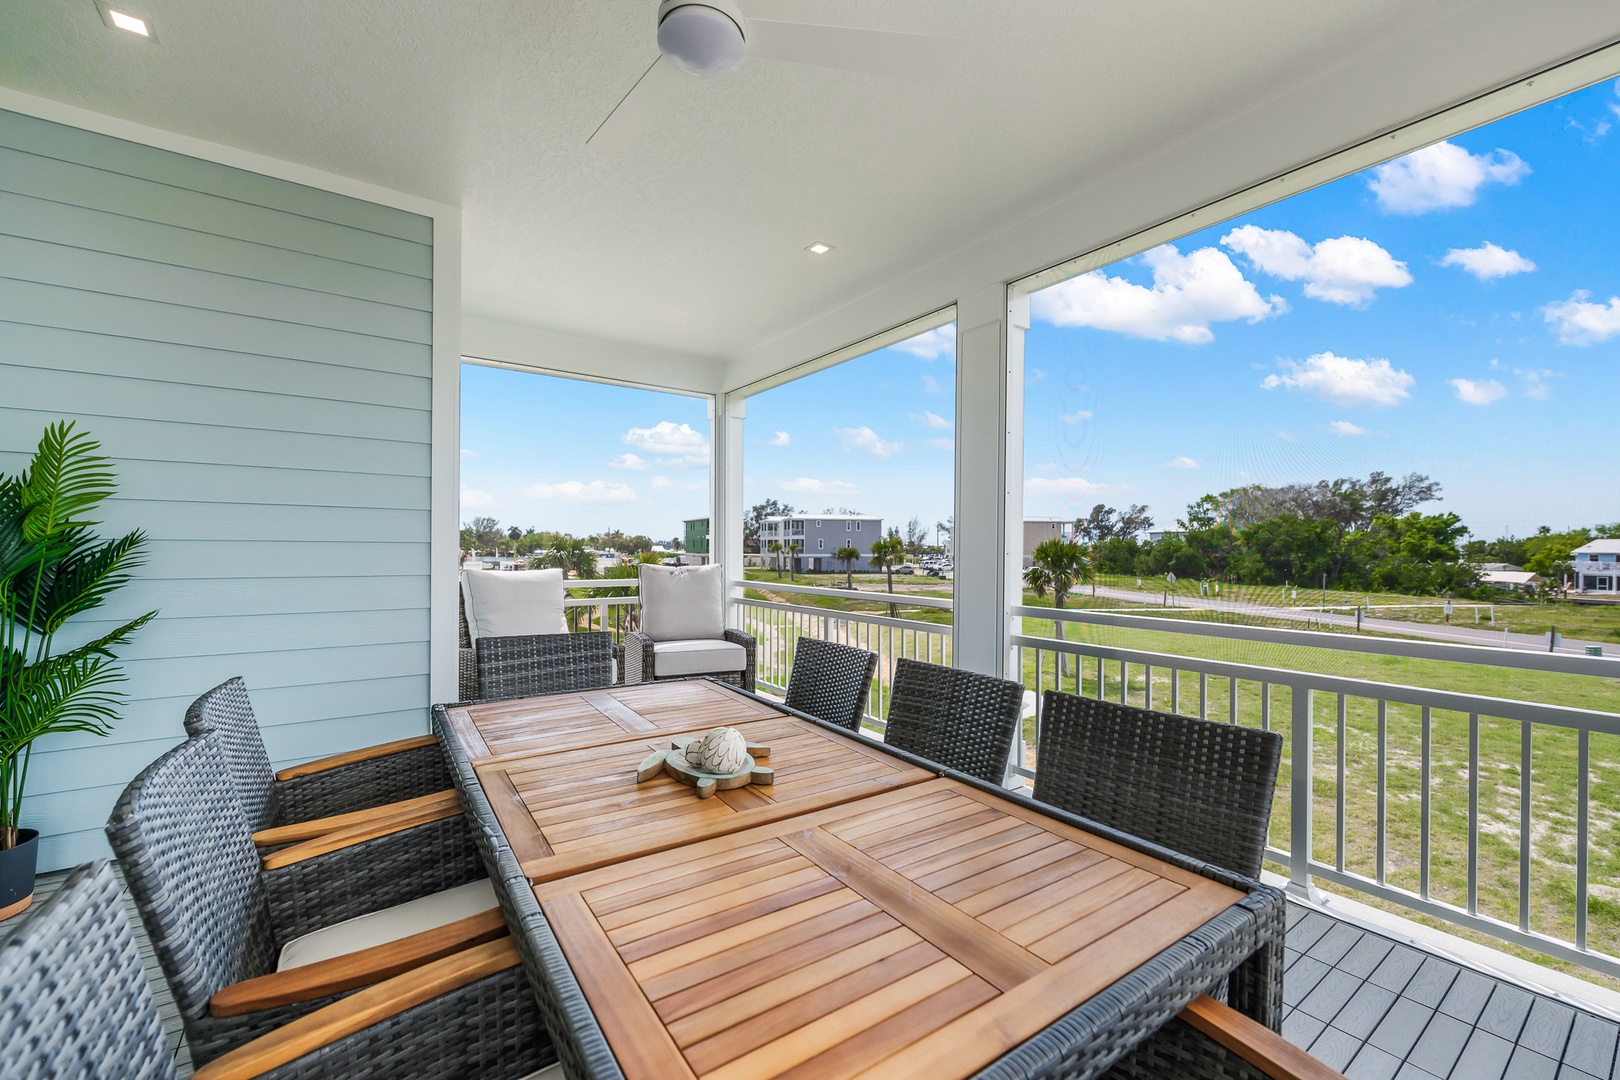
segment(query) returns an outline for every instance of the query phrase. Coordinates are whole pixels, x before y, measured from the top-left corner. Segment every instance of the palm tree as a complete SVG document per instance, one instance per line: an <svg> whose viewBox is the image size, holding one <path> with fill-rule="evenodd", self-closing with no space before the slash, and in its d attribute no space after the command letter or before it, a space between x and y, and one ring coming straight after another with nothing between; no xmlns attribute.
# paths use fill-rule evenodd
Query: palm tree
<svg viewBox="0 0 1620 1080"><path fill-rule="evenodd" d="M1052 538L1037 544L1032 553L1032 564L1025 572L1023 580L1037 598L1044 598L1050 591L1057 612L1062 613L1064 602L1071 590L1092 577L1092 571L1083 546L1071 540ZM1054 637L1066 639L1065 628L1060 615L1054 621ZM1063 667L1063 659L1060 653L1059 670Z"/></svg>
<svg viewBox="0 0 1620 1080"><path fill-rule="evenodd" d="M772 540L767 544L767 549L776 559L779 581L782 576L783 570L783 566L782 553L784 549L782 541L776 540Z"/></svg>
<svg viewBox="0 0 1620 1080"><path fill-rule="evenodd" d="M590 550L585 539L558 538L543 560L546 566L564 569L578 579L593 579L598 576L596 556Z"/></svg>
<svg viewBox="0 0 1620 1080"><path fill-rule="evenodd" d="M846 587L853 590L851 571L851 565L861 557L858 549L852 545L846 544L835 550L833 557L836 561L842 564L846 572Z"/></svg>
<svg viewBox="0 0 1620 1080"><path fill-rule="evenodd" d="M873 541L870 548L870 560L887 573L888 591L893 596L893 570L896 563L903 560L905 553L905 543L895 530L891 530L889 537ZM889 605L890 618L897 617L897 606L892 600Z"/></svg>

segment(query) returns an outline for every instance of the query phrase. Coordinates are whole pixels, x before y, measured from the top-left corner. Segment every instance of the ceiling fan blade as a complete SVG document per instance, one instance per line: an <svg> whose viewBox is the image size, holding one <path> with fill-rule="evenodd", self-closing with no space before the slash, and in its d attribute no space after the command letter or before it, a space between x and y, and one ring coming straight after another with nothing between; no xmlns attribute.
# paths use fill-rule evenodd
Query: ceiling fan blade
<svg viewBox="0 0 1620 1080"><path fill-rule="evenodd" d="M669 102L678 87L687 77L661 56L652 63L587 140L587 145L598 151L614 151L630 147L648 130Z"/></svg>
<svg viewBox="0 0 1620 1080"><path fill-rule="evenodd" d="M944 82L950 77L954 66L958 42L952 39L926 35L749 18L746 28L749 55L811 65L880 75L920 82Z"/></svg>

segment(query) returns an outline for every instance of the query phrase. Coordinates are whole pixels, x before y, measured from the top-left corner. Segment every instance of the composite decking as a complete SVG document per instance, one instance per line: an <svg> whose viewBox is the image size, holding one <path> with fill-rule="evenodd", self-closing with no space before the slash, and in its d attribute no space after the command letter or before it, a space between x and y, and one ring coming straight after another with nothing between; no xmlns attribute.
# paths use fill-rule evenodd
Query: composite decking
<svg viewBox="0 0 1620 1080"><path fill-rule="evenodd" d="M1620 1080L1616 1059L1620 1025L1603 1016L1447 958L1421 946L1402 942L1304 905L1289 902L1283 1035L1355 1080ZM192 1072L179 1017L147 937L126 891L126 907L182 1078ZM39 878L36 903L55 892L66 873L51 873ZM0 942L27 919L28 913L0 924Z"/></svg>

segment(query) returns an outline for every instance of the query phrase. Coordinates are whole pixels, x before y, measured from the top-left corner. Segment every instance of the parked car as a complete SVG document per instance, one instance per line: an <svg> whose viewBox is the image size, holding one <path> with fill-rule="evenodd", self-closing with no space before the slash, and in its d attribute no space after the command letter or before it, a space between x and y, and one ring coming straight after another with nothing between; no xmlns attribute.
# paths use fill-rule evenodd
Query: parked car
<svg viewBox="0 0 1620 1080"><path fill-rule="evenodd" d="M894 573L905 575L913 575L918 572L918 568L915 564L908 563L899 565L894 568Z"/></svg>

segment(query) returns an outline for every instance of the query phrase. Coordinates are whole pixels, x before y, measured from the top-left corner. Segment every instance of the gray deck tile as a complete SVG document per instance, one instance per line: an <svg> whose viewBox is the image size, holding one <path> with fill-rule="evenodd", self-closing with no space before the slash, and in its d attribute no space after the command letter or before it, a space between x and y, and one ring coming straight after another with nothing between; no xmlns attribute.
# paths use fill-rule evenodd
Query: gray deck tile
<svg viewBox="0 0 1620 1080"><path fill-rule="evenodd" d="M1470 1025L1445 1014L1436 1014L1424 1030L1417 1043L1407 1057L1407 1061L1441 1077L1449 1076L1472 1032Z"/></svg>
<svg viewBox="0 0 1620 1080"><path fill-rule="evenodd" d="M1435 1013L1433 1009L1406 998L1398 998L1368 1040L1370 1044L1404 1059L1414 1046Z"/></svg>
<svg viewBox="0 0 1620 1080"><path fill-rule="evenodd" d="M1573 1067L1566 1063L1560 1067L1557 1080L1607 1080L1603 1077L1596 1077L1582 1070Z"/></svg>
<svg viewBox="0 0 1620 1080"><path fill-rule="evenodd" d="M1343 1071L1362 1046L1361 1041L1355 1037L1334 1027L1328 1026L1311 1045L1309 1052L1331 1068Z"/></svg>
<svg viewBox="0 0 1620 1080"><path fill-rule="evenodd" d="M1395 1080L1444 1080L1444 1078L1422 1069L1408 1061L1397 1074Z"/></svg>
<svg viewBox="0 0 1620 1080"><path fill-rule="evenodd" d="M1476 1029L1472 1033L1455 1066L1455 1075L1462 1080L1499 1080L1504 1074L1513 1050L1513 1043L1488 1032Z"/></svg>
<svg viewBox="0 0 1620 1080"><path fill-rule="evenodd" d="M1303 954L1301 951L1291 946L1287 946L1284 952L1284 967L1285 971L1293 966L1293 965Z"/></svg>
<svg viewBox="0 0 1620 1080"><path fill-rule="evenodd" d="M1285 1005L1297 1006L1331 970L1330 966L1310 957L1303 957L1299 963L1285 972L1283 983L1283 993Z"/></svg>
<svg viewBox="0 0 1620 1080"><path fill-rule="evenodd" d="M1302 1048L1308 1048L1327 1025L1322 1021L1302 1011L1295 1009L1284 1018L1281 1027L1281 1033L1290 1042Z"/></svg>
<svg viewBox="0 0 1620 1080"><path fill-rule="evenodd" d="M1574 1010L1549 998L1536 996L1518 1039L1518 1045L1558 1061L1564 1058L1575 1015Z"/></svg>
<svg viewBox="0 0 1620 1080"><path fill-rule="evenodd" d="M1431 956L1426 958L1401 994L1431 1007L1438 1007L1449 990L1459 971L1456 965Z"/></svg>
<svg viewBox="0 0 1620 1080"><path fill-rule="evenodd" d="M1562 1059L1566 1066L1572 1066L1602 1080L1607 1080L1615 1060L1617 1035L1620 1031L1616 1024L1585 1013L1578 1013L1575 1018Z"/></svg>
<svg viewBox="0 0 1620 1080"><path fill-rule="evenodd" d="M1332 928L1307 950L1307 955L1330 964L1337 964L1362 937L1363 932L1347 923L1339 923Z"/></svg>
<svg viewBox="0 0 1620 1080"><path fill-rule="evenodd" d="M1334 1025L1365 1042L1393 1005L1397 997L1393 992L1370 983L1361 983L1355 993L1332 1020Z"/></svg>
<svg viewBox="0 0 1620 1080"><path fill-rule="evenodd" d="M1373 934L1367 934L1361 938L1335 966L1361 978L1367 978L1377 969L1384 959L1393 950L1393 942Z"/></svg>
<svg viewBox="0 0 1620 1080"><path fill-rule="evenodd" d="M1497 1035L1511 1042L1518 1042L1536 997L1529 992L1513 986L1497 983L1476 1024L1479 1028Z"/></svg>
<svg viewBox="0 0 1620 1080"><path fill-rule="evenodd" d="M1313 910L1287 931L1288 943L1302 951L1308 950L1326 933L1336 925L1336 920Z"/></svg>
<svg viewBox="0 0 1620 1080"><path fill-rule="evenodd" d="M1363 1047L1347 1068L1343 1070L1348 1080L1391 1080L1400 1068L1402 1063L1400 1059L1375 1047L1368 1045Z"/></svg>
<svg viewBox="0 0 1620 1080"><path fill-rule="evenodd" d="M1506 1075L1514 1080L1556 1080L1558 1065L1554 1059L1532 1052L1521 1045L1515 1049L1510 1060Z"/></svg>
<svg viewBox="0 0 1620 1080"><path fill-rule="evenodd" d="M1363 984L1352 976L1343 972L1333 970L1328 972L1312 991L1301 1001L1299 1007L1311 1015L1330 1023L1344 1005Z"/></svg>
<svg viewBox="0 0 1620 1080"><path fill-rule="evenodd" d="M1475 971L1461 971L1439 1006L1440 1011L1463 1020L1471 1025L1476 1023L1490 998L1495 985L1491 979ZM1511 1040L1517 1036L1516 1028L1512 1033L1494 1032Z"/></svg>
<svg viewBox="0 0 1620 1080"><path fill-rule="evenodd" d="M1418 950L1405 946L1397 945L1388 953L1369 979L1376 984L1401 993L1424 962L1426 955Z"/></svg>

